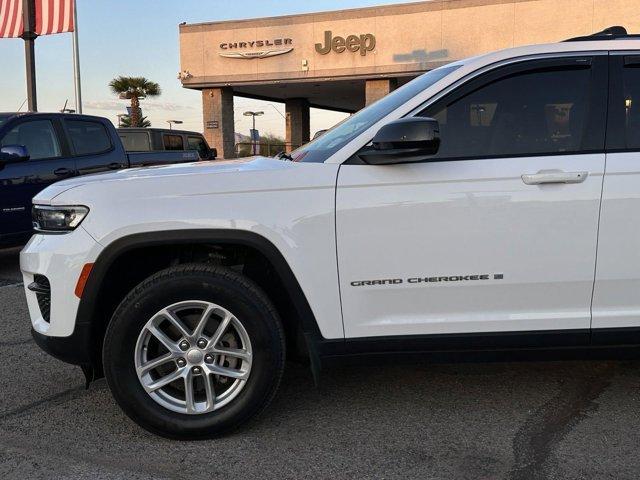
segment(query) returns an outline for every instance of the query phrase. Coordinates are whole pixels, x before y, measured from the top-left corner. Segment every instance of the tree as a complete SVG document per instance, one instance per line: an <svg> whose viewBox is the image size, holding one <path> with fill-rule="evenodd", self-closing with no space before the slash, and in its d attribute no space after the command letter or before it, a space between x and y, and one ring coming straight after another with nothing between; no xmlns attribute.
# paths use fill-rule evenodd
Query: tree
<svg viewBox="0 0 640 480"><path fill-rule="evenodd" d="M132 126L131 121L131 117L128 115L123 115L120 119L120 126L123 127L130 127ZM147 118L146 116L142 116L139 121L139 127L143 127L146 128L151 127L151 123Z"/></svg>
<svg viewBox="0 0 640 480"><path fill-rule="evenodd" d="M161 95L161 89L158 84L149 80L144 77L131 77L119 76L110 81L109 86L113 93L124 99L129 99L131 103L131 116L130 123L132 127L137 127L142 126L141 121L140 98L151 97L155 97Z"/></svg>
<svg viewBox="0 0 640 480"><path fill-rule="evenodd" d="M281 151L286 150L285 139L281 137L271 133L266 133L260 137L260 141L259 154L263 156L272 156Z"/></svg>
<svg viewBox="0 0 640 480"><path fill-rule="evenodd" d="M282 137L269 133L260 136L259 145L259 155L266 156L272 156L281 151L286 149L285 141ZM244 142L240 142L237 146L237 157L247 157L253 155L252 150L252 145L250 140Z"/></svg>

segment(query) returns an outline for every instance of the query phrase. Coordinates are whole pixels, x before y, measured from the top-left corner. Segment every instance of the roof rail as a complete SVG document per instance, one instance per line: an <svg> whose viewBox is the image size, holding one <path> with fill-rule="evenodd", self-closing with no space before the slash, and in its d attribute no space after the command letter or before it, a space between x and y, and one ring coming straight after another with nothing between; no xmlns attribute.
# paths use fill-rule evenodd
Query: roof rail
<svg viewBox="0 0 640 480"><path fill-rule="evenodd" d="M565 42L586 41L604 40L625 39L640 38L640 35L636 34L629 34L624 26L611 26L599 32L590 35L571 38L563 41Z"/></svg>

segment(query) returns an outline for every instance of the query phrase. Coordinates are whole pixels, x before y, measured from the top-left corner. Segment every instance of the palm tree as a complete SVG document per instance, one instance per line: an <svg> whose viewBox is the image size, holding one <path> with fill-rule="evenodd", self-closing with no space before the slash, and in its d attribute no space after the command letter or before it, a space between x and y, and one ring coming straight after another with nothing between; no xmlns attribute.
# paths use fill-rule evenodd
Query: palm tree
<svg viewBox="0 0 640 480"><path fill-rule="evenodd" d="M131 127L131 116L129 115L122 115L122 117L120 117L120 126L123 127ZM140 117L140 121L139 119L138 124L139 127L148 128L151 126L151 122L146 118L148 117Z"/></svg>
<svg viewBox="0 0 640 480"><path fill-rule="evenodd" d="M136 127L141 126L140 98L160 96L162 90L158 84L149 80L144 77L131 77L119 76L110 81L109 86L113 93L124 99L130 99L131 105L131 126Z"/></svg>

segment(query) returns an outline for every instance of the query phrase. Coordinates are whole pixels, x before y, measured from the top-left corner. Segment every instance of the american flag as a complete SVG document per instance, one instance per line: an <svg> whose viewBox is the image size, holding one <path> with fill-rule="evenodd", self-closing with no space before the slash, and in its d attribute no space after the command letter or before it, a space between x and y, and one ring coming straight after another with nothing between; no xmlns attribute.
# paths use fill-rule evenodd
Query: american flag
<svg viewBox="0 0 640 480"><path fill-rule="evenodd" d="M35 32L39 35L45 35L69 32L74 31L74 0L36 0L36 15Z"/></svg>
<svg viewBox="0 0 640 480"><path fill-rule="evenodd" d="M35 32L39 35L46 35L66 32L70 32L74 30L74 0L35 0ZM23 23L23 1L31 1L29 0L0 0L0 38L16 38L21 36L24 30Z"/></svg>
<svg viewBox="0 0 640 480"><path fill-rule="evenodd" d="M0 0L0 38L16 38L21 36L23 32L23 16L22 0Z"/></svg>

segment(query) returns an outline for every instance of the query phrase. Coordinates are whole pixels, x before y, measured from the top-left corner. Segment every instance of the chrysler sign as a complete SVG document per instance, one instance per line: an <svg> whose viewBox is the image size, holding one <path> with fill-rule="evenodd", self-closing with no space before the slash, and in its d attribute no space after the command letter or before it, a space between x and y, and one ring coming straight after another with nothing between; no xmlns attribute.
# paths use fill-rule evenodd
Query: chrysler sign
<svg viewBox="0 0 640 480"><path fill-rule="evenodd" d="M271 57L288 53L293 50L293 46L291 46L293 42L291 38L274 38L276 39L220 43L220 49L224 51L218 53L221 57L247 59Z"/></svg>

